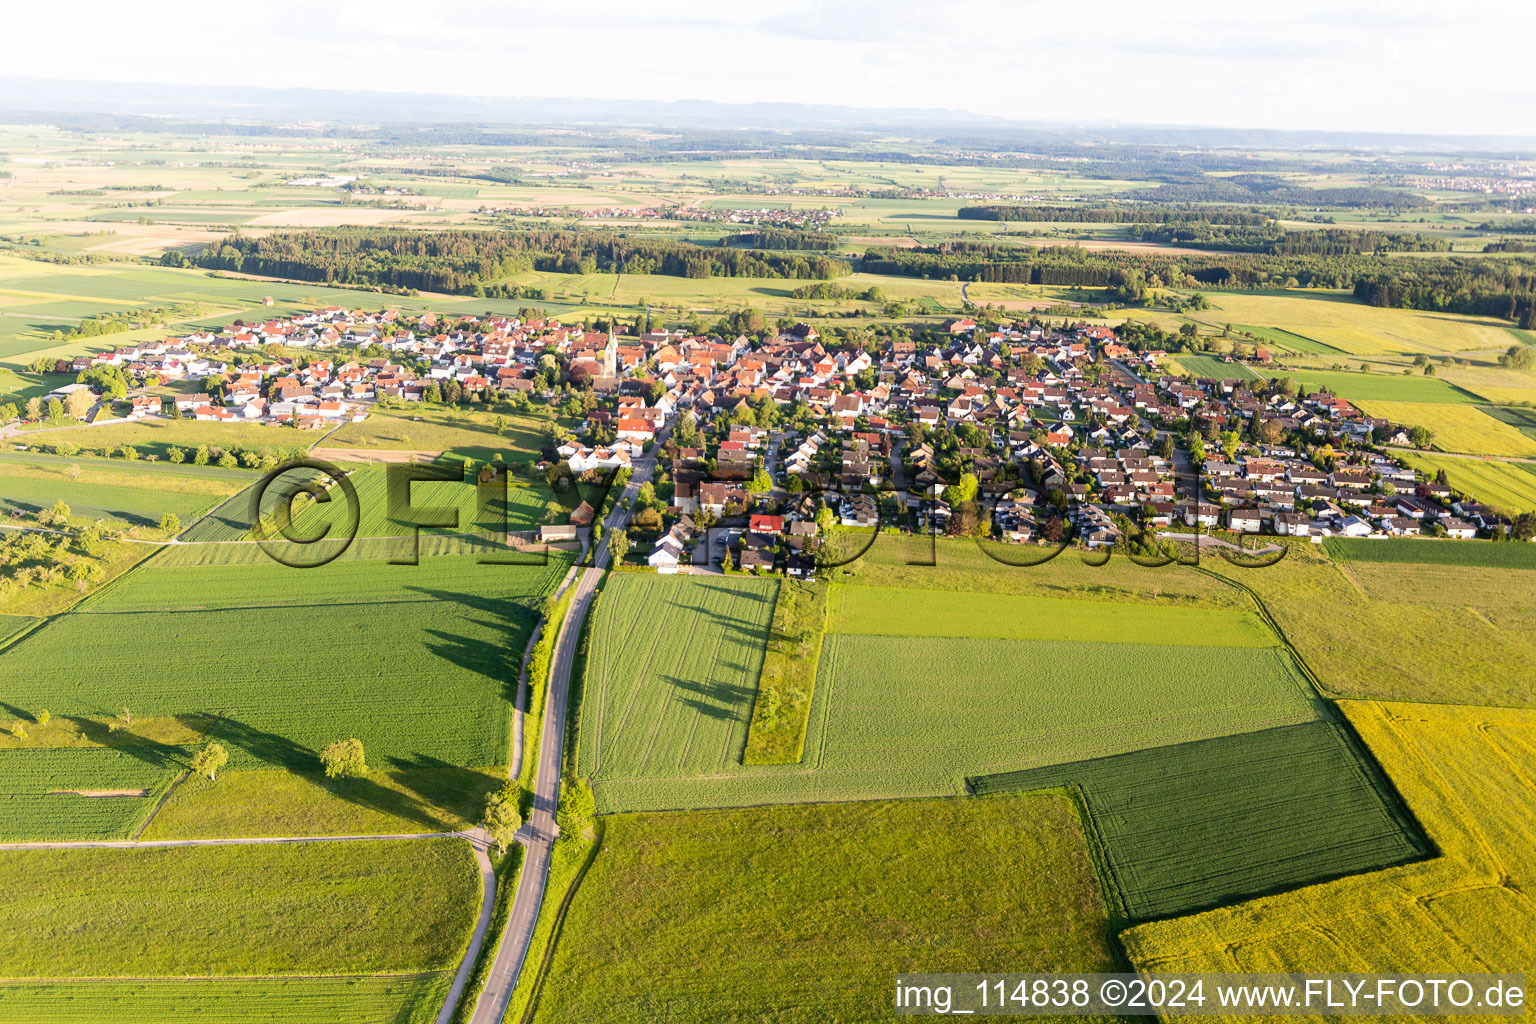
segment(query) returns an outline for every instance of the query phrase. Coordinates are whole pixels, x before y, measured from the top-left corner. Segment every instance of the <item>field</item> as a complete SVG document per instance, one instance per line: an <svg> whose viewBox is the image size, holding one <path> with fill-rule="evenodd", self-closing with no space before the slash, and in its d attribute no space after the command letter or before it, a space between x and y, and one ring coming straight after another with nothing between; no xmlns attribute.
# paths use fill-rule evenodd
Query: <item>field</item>
<svg viewBox="0 0 1536 1024"><path fill-rule="evenodd" d="M639 676L618 666L673 663L678 650L626 643L605 661L592 660L583 705L580 769L593 778L600 811L739 805L776 801L865 799L962 793L966 776L1018 770L1313 719L1317 711L1284 652L1273 648L1182 648L1152 645L931 638L906 640L828 634L824 645L802 765L742 767L738 757L752 691L659 667ZM720 626L689 641L690 648L718 641ZM697 742L706 728L710 743Z"/></svg>
<svg viewBox="0 0 1536 1024"><path fill-rule="evenodd" d="M1430 477L1444 470L1449 485L1479 501L1483 502L1508 515L1536 510L1536 463L1510 463L1499 461L1481 461L1419 453L1402 453L1408 465Z"/></svg>
<svg viewBox="0 0 1536 1024"><path fill-rule="evenodd" d="M1403 538L1382 539L1356 538L1328 538L1323 543L1330 556L1338 563L1373 562L1400 564L1458 566L1511 569L1536 569L1536 544L1502 543L1478 543L1462 541Z"/></svg>
<svg viewBox="0 0 1536 1024"><path fill-rule="evenodd" d="M130 837L185 766L182 750L152 744L114 749L49 748L30 750L0 749L0 841L40 839L58 840L121 839ZM80 794L94 792L124 795L90 796Z"/></svg>
<svg viewBox="0 0 1536 1024"><path fill-rule="evenodd" d="M743 758L745 764L795 763L801 759L826 622L830 587L822 583L787 580L780 585L765 650Z"/></svg>
<svg viewBox="0 0 1536 1024"><path fill-rule="evenodd" d="M292 492L308 482L330 487L325 500L294 508L290 537L390 538L397 542L366 546L370 558L410 559L414 547L410 540L418 522L441 522L449 525L420 527L422 541L461 538L476 550L505 553L506 531L529 530L560 515L563 506L541 479L536 486L508 479L503 500L501 483L480 486L475 480L478 463L451 460L431 468L459 475L447 480L409 480L409 472L427 472L430 467L336 464L356 493L358 518L354 523L344 491L319 470L291 469L259 495L262 516L274 517ZM247 541L255 537L252 501L259 498L255 486L234 496L184 533L180 539L195 543ZM306 559L312 554L297 550L305 545L294 545L293 558ZM278 530L272 529L269 535L277 542ZM330 541L319 542L329 550Z"/></svg>
<svg viewBox="0 0 1536 1024"><path fill-rule="evenodd" d="M178 785L141 835L146 839L225 838L245 836L382 835L422 831L455 831L476 825L483 810L485 795L505 784L505 768L466 768L423 760L371 771L365 780L327 780L320 771L245 770L222 773L213 783L200 776L190 777Z"/></svg>
<svg viewBox="0 0 1536 1024"><path fill-rule="evenodd" d="M1536 861L1536 791L1536 715L1529 711L1458 706L1350 701L1341 706L1426 831L1438 855L1431 859L1288 892L1190 917L1139 925L1120 936L1133 963L1141 971L1293 971L1299 963L1316 972L1495 972L1523 970L1536 956L1536 909L1531 904L1529 872Z"/></svg>
<svg viewBox="0 0 1536 1024"><path fill-rule="evenodd" d="M201 977L301 974L411 973L456 967L478 907L479 882L468 845L456 838L229 847L0 851L0 877L9 896L0 912L0 975L6 978Z"/></svg>
<svg viewBox="0 0 1536 1024"><path fill-rule="evenodd" d="M172 467L151 467L138 463L102 463L94 460L72 461L44 456L0 455L0 514L15 507L31 514L64 500L74 516L112 521L124 526L158 526L163 513L174 513L184 522L190 522L224 497L236 492L247 481Z"/></svg>
<svg viewBox="0 0 1536 1024"><path fill-rule="evenodd" d="M1206 292L1214 308L1197 318L1217 330L1225 323L1258 325L1286 330L1350 355L1369 356L1396 353L1456 353L1507 349L1512 340L1505 323L1492 319L1373 306L1356 301L1344 292L1297 290L1274 292Z"/></svg>
<svg viewBox="0 0 1536 1024"><path fill-rule="evenodd" d="M1368 416L1387 419L1396 424L1428 427L1433 433L1432 446L1440 450L1480 455L1525 456L1536 455L1536 440L1488 415L1480 409L1465 405L1370 400L1355 403Z"/></svg>
<svg viewBox="0 0 1536 1024"><path fill-rule="evenodd" d="M602 777L621 769L625 774L670 775L682 770L705 773L739 761L777 591L773 581L619 574L608 582L593 625L583 703L581 774Z"/></svg>
<svg viewBox="0 0 1536 1024"><path fill-rule="evenodd" d="M277 452L300 453L325 436L323 431L300 431L271 424L249 423L221 423L190 420L147 419L139 421L106 423L54 430L31 431L12 439L14 443L38 446L51 451L61 443L76 445L84 455L110 452L124 445L133 446L141 457L152 455L165 462L171 447L179 447L189 454L200 445L224 449L233 447L255 449L270 448Z"/></svg>
<svg viewBox="0 0 1536 1024"><path fill-rule="evenodd" d="M117 714L125 705L144 716L202 712L220 716L210 733L231 749L232 767L313 767L316 750L335 739L357 736L376 766L480 766L506 763L510 692L529 629L544 595L563 574L565 560L552 555L549 566L482 566L469 557L423 558L415 568L360 561L338 561L317 569L297 570L272 562L193 566L155 559L0 653L0 677L9 702L25 708L48 707L55 716ZM110 645L113 670L107 674L77 652Z"/></svg>
<svg viewBox="0 0 1536 1024"><path fill-rule="evenodd" d="M362 423L347 423L326 439L326 447L437 452L451 451L483 458L499 450L508 461L536 461L546 442L540 430L545 419L530 413L422 406L403 410L375 409ZM497 420L504 420L505 425L499 432L496 427Z"/></svg>
<svg viewBox="0 0 1536 1024"><path fill-rule="evenodd" d="M978 794L1070 786L1080 791L1127 917L1140 920L1173 916L1253 896L1402 862L1425 854L1423 840L1379 773L1358 755L1347 735L1331 722L1317 721L1006 775L977 778L972 784Z"/></svg>
<svg viewBox="0 0 1536 1024"><path fill-rule="evenodd" d="M1431 403L1446 404L1469 403L1477 400L1474 396L1438 378L1414 374L1409 376L1320 370L1278 368L1265 371L1268 377L1289 378L1294 382L1297 395L1324 389L1351 402L1366 401L1386 401L1404 403Z"/></svg>
<svg viewBox="0 0 1536 1024"><path fill-rule="evenodd" d="M349 1024L430 1024L453 978L446 972L404 976L273 979L0 981L0 1017L13 1024L76 1024L84 1020L131 1022L135 1024L180 1024L190 1018L205 1024L313 1024L320 1021L345 1021Z"/></svg>
<svg viewBox="0 0 1536 1024"><path fill-rule="evenodd" d="M1195 608L1171 604L1119 603L1074 599L868 586L835 586L833 592L827 632L842 634L883 635L898 637L965 637L1019 640L1099 641L1209 647L1273 645L1276 639L1252 612L1225 608Z"/></svg>
<svg viewBox="0 0 1536 1024"><path fill-rule="evenodd" d="M769 1020L784 1023L889 1019L891 975L905 971L1089 971L1114 969L1105 911L1071 803L1055 794L991 799L916 801L618 816L605 819L602 848L572 903L534 1019L542 1024L594 1021L733 1024Z"/></svg>
<svg viewBox="0 0 1536 1024"><path fill-rule="evenodd" d="M1261 599L1331 696L1344 697L1529 706L1536 700L1532 666L1536 664L1536 573L1503 569L1407 564L1384 565L1367 587L1358 565L1340 567L1315 545L1297 544L1274 566L1260 570L1238 568L1215 559L1204 560L1210 571L1249 589ZM1468 542L1428 541L1403 543L1445 544L1451 558L1465 546L1501 551L1507 546ZM1365 541L1356 550L1390 552L1397 541Z"/></svg>
<svg viewBox="0 0 1536 1024"><path fill-rule="evenodd" d="M1261 376L1242 363L1235 362L1229 363L1215 357L1209 356L1179 354L1168 358L1170 368L1200 378L1239 380L1261 380Z"/></svg>

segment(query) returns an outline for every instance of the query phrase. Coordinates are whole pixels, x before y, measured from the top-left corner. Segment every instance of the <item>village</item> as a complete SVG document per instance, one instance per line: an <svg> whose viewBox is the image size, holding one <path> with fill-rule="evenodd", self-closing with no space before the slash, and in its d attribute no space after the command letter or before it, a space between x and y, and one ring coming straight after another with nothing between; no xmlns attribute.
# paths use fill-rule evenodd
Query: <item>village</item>
<svg viewBox="0 0 1536 1024"><path fill-rule="evenodd" d="M1062 544L1105 549L1208 530L1309 538L1431 535L1459 539L1505 535L1509 520L1437 480L1419 478L1386 448L1410 443L1409 433L1325 391L1296 396L1284 380L1192 379L1164 371L1161 350L1135 351L1104 326L1006 323L987 330L968 317L949 320L920 340L893 337L867 347L839 345L802 322L753 338L691 335L682 330L588 329L553 319L363 312L332 306L306 314L122 346L59 365L87 381L98 367L114 367L128 383L127 420L163 417L320 429L363 420L379 405L509 403L520 408L585 392L581 422L537 455L537 466L587 480L631 466L666 431L657 481L646 493L630 561L662 572L740 570L811 576L830 525L964 534L1011 544ZM147 385L194 381L200 390L162 396ZM567 539L568 528L556 524L545 539ZM93 389L77 381L54 394Z"/></svg>

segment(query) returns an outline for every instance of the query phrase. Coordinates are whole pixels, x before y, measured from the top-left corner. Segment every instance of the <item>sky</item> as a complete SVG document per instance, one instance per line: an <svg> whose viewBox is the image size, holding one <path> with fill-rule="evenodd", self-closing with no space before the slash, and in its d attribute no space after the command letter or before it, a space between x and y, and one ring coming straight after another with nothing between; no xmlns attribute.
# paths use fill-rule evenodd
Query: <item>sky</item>
<svg viewBox="0 0 1536 1024"><path fill-rule="evenodd" d="M824 103L858 107L959 109L1021 121L1166 124L1458 134L1536 134L1536 78L1525 63L1536 28L1536 4L1528 0L1290 0L1280 5L1233 0L942 0L544 0L534 3L487 0L252 0L243 4L197 0L65 0L7 5L5 73L19 76L199 85L205 83L506 97L552 97Z"/></svg>

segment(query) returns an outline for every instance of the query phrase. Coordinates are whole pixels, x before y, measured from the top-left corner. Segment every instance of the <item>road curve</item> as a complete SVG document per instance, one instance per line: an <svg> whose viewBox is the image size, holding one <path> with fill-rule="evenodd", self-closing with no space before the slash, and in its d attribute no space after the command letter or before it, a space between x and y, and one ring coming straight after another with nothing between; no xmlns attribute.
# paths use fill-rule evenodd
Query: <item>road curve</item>
<svg viewBox="0 0 1536 1024"><path fill-rule="evenodd" d="M592 567L580 572L555 645L545 703L532 812L520 835L525 845L525 856L508 921L485 985L471 1017L471 1024L501 1024L527 957L545 893L553 846L559 830L554 817L557 809L570 678L584 622L610 557L606 544L597 544ZM640 486L650 479L656 465L653 457L636 461L634 473L605 524L605 532L625 528ZM657 446L664 442L664 435L657 436Z"/></svg>

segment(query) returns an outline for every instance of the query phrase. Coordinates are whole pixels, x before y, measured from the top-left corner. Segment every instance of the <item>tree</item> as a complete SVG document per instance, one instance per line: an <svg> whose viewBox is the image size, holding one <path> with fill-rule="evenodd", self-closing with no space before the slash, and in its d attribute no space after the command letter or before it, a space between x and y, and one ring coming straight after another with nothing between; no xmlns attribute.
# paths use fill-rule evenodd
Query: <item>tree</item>
<svg viewBox="0 0 1536 1024"><path fill-rule="evenodd" d="M197 774L207 776L210 781L216 781L216 772L228 762L228 753L222 745L216 742L211 742L195 755L191 763L191 770Z"/></svg>
<svg viewBox="0 0 1536 1024"><path fill-rule="evenodd" d="M35 396L27 400L25 407L25 415L28 420L37 420L41 418L43 409L43 403L40 397Z"/></svg>
<svg viewBox="0 0 1536 1024"><path fill-rule="evenodd" d="M69 394L66 403L66 411L69 417L76 419L83 420L94 403L92 394L85 390L78 390Z"/></svg>
<svg viewBox="0 0 1536 1024"><path fill-rule="evenodd" d="M816 511L815 521L820 535L824 537L829 535L837 521L836 516L830 507L824 506Z"/></svg>
<svg viewBox="0 0 1536 1024"><path fill-rule="evenodd" d="M973 473L964 473L956 484L945 488L944 499L953 506L974 501L979 490L979 480Z"/></svg>
<svg viewBox="0 0 1536 1024"><path fill-rule="evenodd" d="M626 530L619 529L610 534L607 543L612 566L620 565L627 554L630 545Z"/></svg>
<svg viewBox="0 0 1536 1024"><path fill-rule="evenodd" d="M482 824L489 838L497 843L498 854L504 855L507 847L523 823L519 802L519 789L510 784L486 796L485 811Z"/></svg>
<svg viewBox="0 0 1536 1024"><path fill-rule="evenodd" d="M174 513L167 512L162 517L160 523L160 527L162 531L169 535L173 535L180 532L180 521L178 516Z"/></svg>
<svg viewBox="0 0 1536 1024"><path fill-rule="evenodd" d="M51 720L51 713L46 709L41 709L35 717L36 723L42 727L46 727Z"/></svg>
<svg viewBox="0 0 1536 1024"><path fill-rule="evenodd" d="M1415 448L1423 449L1429 446L1433 438L1433 431L1421 425L1414 425L1409 431L1410 442Z"/></svg>
<svg viewBox="0 0 1536 1024"><path fill-rule="evenodd" d="M364 748L362 742L355 738L333 742L321 751L320 761L328 778L348 778L362 775L367 771Z"/></svg>
<svg viewBox="0 0 1536 1024"><path fill-rule="evenodd" d="M210 448L205 444L200 444L194 453L193 461L196 466L204 466L208 464L210 457Z"/></svg>
<svg viewBox="0 0 1536 1024"><path fill-rule="evenodd" d="M180 464L184 462L186 458L186 453L183 449L173 446L167 450L167 457L168 461L174 464Z"/></svg>
<svg viewBox="0 0 1536 1024"><path fill-rule="evenodd" d="M59 526L66 526L71 515L70 506L60 499L52 506L50 513L50 522Z"/></svg>
<svg viewBox="0 0 1536 1024"><path fill-rule="evenodd" d="M57 398L49 398L47 405L47 415L50 421L57 422L63 417L64 409L62 402Z"/></svg>
<svg viewBox="0 0 1536 1024"><path fill-rule="evenodd" d="M749 493L756 495L768 493L772 488L772 480L765 468L760 465L756 470L751 480L747 483L746 488Z"/></svg>
<svg viewBox="0 0 1536 1024"><path fill-rule="evenodd" d="M1231 461L1235 456L1242 442L1240 433L1234 430L1222 432L1220 436L1220 440L1223 453L1227 461Z"/></svg>

